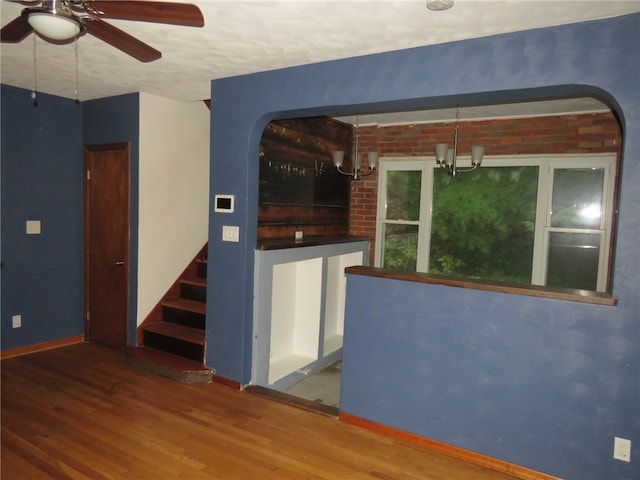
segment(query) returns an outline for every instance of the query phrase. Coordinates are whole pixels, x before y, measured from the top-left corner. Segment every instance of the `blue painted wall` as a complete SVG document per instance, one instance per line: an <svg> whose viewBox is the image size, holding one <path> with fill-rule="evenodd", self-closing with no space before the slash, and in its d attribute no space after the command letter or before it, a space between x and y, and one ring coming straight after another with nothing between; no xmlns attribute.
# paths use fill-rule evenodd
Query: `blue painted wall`
<svg viewBox="0 0 640 480"><path fill-rule="evenodd" d="M138 203L139 181L139 124L140 110L139 93L134 93L84 102L83 143L87 145L94 144L104 144L124 142L130 143L131 167L130 217L129 296L128 345L136 345L137 315L138 240Z"/></svg>
<svg viewBox="0 0 640 480"><path fill-rule="evenodd" d="M38 94L38 107L33 106L29 91L2 85L0 89L1 113L1 247L2 251L1 288L1 348L4 350L83 334L84 328L82 313L83 298L82 289L82 148L80 132L82 128L82 107L71 100L43 94ZM42 233L38 235L26 235L25 220L40 220ZM22 315L22 328L12 329L12 315Z"/></svg>
<svg viewBox="0 0 640 480"><path fill-rule="evenodd" d="M349 275L348 280L341 410L381 423L569 479L638 479L637 448L633 451L634 467L612 459L613 436L618 436L638 442L638 420L640 396L638 390L638 313L625 308L606 307Z"/></svg>
<svg viewBox="0 0 640 480"><path fill-rule="evenodd" d="M211 193L236 194L236 212L230 215L210 213L207 361L220 374L246 383L250 379L253 263L257 213L259 139L266 122L274 118L433 107L594 94L607 101L619 116L625 134L613 289L618 307L604 307L442 287L387 282L353 276L349 277L343 379L342 411L570 479L627 479L640 477L639 462L627 464L611 459L614 434L633 440L632 458L640 458L640 314L640 257L638 253L640 184L640 114L640 15L520 32L212 81ZM240 243L221 242L221 225L240 225Z"/></svg>
<svg viewBox="0 0 640 480"><path fill-rule="evenodd" d="M135 342L137 283L138 164L139 94L132 94L90 101L77 105L71 100L39 93L37 108L32 105L29 91L1 85L2 185L2 287L1 310L2 314L1 349L5 350L84 334L83 307L83 150L84 144L131 142L132 183L131 206L131 272L129 340ZM42 235L25 235L25 220L42 220ZM11 316L21 314L23 327L13 330Z"/></svg>

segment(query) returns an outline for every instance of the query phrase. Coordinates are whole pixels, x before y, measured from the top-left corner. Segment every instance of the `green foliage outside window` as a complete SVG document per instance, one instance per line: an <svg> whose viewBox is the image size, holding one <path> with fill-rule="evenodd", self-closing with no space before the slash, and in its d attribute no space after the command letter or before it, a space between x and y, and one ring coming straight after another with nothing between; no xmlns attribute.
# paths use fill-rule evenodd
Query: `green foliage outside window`
<svg viewBox="0 0 640 480"><path fill-rule="evenodd" d="M418 227L414 225L385 225L385 254L383 267L390 269L415 272L417 265L417 259Z"/></svg>
<svg viewBox="0 0 640 480"><path fill-rule="evenodd" d="M387 194L386 219L413 221L420 219L421 172L416 170L408 171L389 171L387 175ZM386 224L384 233L385 247L383 268L407 271L416 271L418 243L418 227L414 225L400 225Z"/></svg>
<svg viewBox="0 0 640 480"><path fill-rule="evenodd" d="M429 273L475 278L513 283L530 283L533 255L534 229L536 210L538 167L484 167L476 171L453 178L441 170L434 171L434 182Z"/></svg>

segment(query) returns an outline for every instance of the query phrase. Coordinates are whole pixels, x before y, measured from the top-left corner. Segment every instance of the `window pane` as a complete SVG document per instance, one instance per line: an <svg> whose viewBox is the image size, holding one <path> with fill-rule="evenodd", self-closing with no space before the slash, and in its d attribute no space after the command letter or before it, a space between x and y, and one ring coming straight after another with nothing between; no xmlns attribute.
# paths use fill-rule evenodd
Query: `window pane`
<svg viewBox="0 0 640 480"><path fill-rule="evenodd" d="M399 270L415 272L417 264L417 249L418 229L418 225L398 225L386 224L384 227L384 257L383 268L395 269Z"/></svg>
<svg viewBox="0 0 640 480"><path fill-rule="evenodd" d="M547 270L547 286L591 290L597 290L598 261L599 257L600 234L590 234L551 232L549 239L549 252Z"/></svg>
<svg viewBox="0 0 640 480"><path fill-rule="evenodd" d="M387 175L387 194L386 219L415 221L419 220L421 177L422 173L418 170L413 170L409 171L389 171Z"/></svg>
<svg viewBox="0 0 640 480"><path fill-rule="evenodd" d="M604 169L554 169L553 192L551 226L563 228L599 228L601 220L601 215Z"/></svg>
<svg viewBox="0 0 640 480"><path fill-rule="evenodd" d="M477 171L453 178L440 169L434 170L434 182L431 242L428 272L432 273L515 283L531 284L531 279L537 194L538 167L483 167Z"/></svg>

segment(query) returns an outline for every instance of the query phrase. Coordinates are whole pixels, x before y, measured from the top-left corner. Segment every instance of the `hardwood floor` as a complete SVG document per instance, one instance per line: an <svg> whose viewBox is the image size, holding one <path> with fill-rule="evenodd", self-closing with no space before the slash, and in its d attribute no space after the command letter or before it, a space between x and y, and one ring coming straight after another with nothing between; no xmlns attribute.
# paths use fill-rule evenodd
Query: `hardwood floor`
<svg viewBox="0 0 640 480"><path fill-rule="evenodd" d="M1 476L3 480L22 479L230 479L330 479L349 480L353 479L490 480L515 478L487 470L392 439L329 417L216 384L183 384L133 369L118 352L90 344L79 344L1 361L2 388L1 447Z"/></svg>

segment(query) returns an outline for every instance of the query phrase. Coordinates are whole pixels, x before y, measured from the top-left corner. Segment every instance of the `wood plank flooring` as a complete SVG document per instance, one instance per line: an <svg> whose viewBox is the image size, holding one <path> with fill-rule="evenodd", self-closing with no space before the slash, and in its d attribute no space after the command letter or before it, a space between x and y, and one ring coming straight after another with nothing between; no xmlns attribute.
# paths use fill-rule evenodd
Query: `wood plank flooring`
<svg viewBox="0 0 640 480"><path fill-rule="evenodd" d="M117 352L91 344L79 344L1 361L1 476L3 480L24 479L204 479L235 480L339 479L502 480L515 478L490 471L392 439L329 417L216 384L184 384L136 370Z"/></svg>

